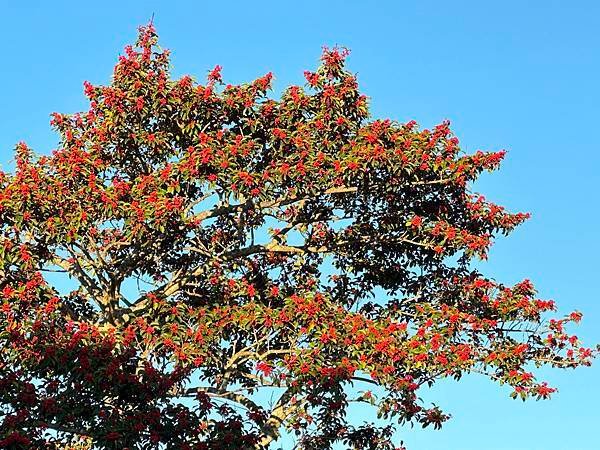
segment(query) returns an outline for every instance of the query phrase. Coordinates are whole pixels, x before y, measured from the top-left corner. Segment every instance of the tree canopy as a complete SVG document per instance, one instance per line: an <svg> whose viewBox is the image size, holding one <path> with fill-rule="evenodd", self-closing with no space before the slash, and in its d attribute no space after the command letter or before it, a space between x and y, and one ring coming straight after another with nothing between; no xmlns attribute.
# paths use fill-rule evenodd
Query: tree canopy
<svg viewBox="0 0 600 450"><path fill-rule="evenodd" d="M75 114L53 114L51 123L60 135L60 146L49 155L37 155L22 142L15 149L15 172L0 174L0 448L199 449L267 449L285 432L293 435L297 449L327 449L338 443L350 449L394 449L398 423L438 427L450 417L436 406L421 403L418 390L443 378L475 372L513 388L513 397L547 398L555 389L537 380L532 370L543 365L565 368L589 365L595 353L565 331L567 323L580 321L581 313L551 319L555 302L538 298L530 280L509 287L478 272L472 260L485 258L495 236L507 235L529 215L509 212L470 190L480 173L497 169L505 152L463 153L447 122L421 131L416 124L369 118L367 97L359 92L356 77L345 69L346 49L324 49L318 70L305 72L306 85L286 88L278 100L270 97L271 73L241 86L224 84L219 65L210 72L204 85L187 76L175 80L170 77L169 52L159 47L153 25L141 27L136 45L126 47L107 86L84 85L90 110ZM380 419L358 423L347 415L351 403L362 403Z"/></svg>

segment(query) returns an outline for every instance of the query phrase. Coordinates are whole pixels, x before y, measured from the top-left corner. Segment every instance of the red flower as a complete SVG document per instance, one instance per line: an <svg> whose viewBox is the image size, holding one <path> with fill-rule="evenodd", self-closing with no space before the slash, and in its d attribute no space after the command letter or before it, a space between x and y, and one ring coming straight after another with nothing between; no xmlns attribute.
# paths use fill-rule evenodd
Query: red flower
<svg viewBox="0 0 600 450"><path fill-rule="evenodd" d="M415 215L410 222L411 226L415 228L417 228L421 226L423 221L421 217L417 215Z"/></svg>
<svg viewBox="0 0 600 450"><path fill-rule="evenodd" d="M23 243L20 247L20 257L23 262L27 262L31 259L31 255L29 253L26 245L24 244Z"/></svg>
<svg viewBox="0 0 600 450"><path fill-rule="evenodd" d="M209 73L208 77L208 81L211 83L220 82L218 83L222 82L222 76L221 74L222 66L218 65L216 65L213 70Z"/></svg>
<svg viewBox="0 0 600 450"><path fill-rule="evenodd" d="M448 364L448 360L446 356L442 355L439 355L435 357L436 362L437 362L443 365L447 365Z"/></svg>
<svg viewBox="0 0 600 450"><path fill-rule="evenodd" d="M513 350L513 354L517 356L523 354L528 348L528 344L524 343L516 346Z"/></svg>
<svg viewBox="0 0 600 450"><path fill-rule="evenodd" d="M84 81L84 83L85 95L89 98L93 98L94 96L94 88L92 84L87 81Z"/></svg>
<svg viewBox="0 0 600 450"><path fill-rule="evenodd" d="M583 316L583 314L579 312L572 312L569 316L570 320L572 320L577 323L580 322Z"/></svg>
<svg viewBox="0 0 600 450"><path fill-rule="evenodd" d="M552 393L556 391L556 389L555 388L551 388L546 385L546 383L541 383L543 384L539 386L537 390L538 393L541 397L546 398Z"/></svg>
<svg viewBox="0 0 600 450"><path fill-rule="evenodd" d="M262 372L265 376L270 376L273 370L273 369L268 363L264 362L260 361L262 362L257 363L256 367L258 371Z"/></svg>
<svg viewBox="0 0 600 450"><path fill-rule="evenodd" d="M311 87L315 87L318 83L319 79L319 74L308 71L304 71L304 76L308 83Z"/></svg>
<svg viewBox="0 0 600 450"><path fill-rule="evenodd" d="M357 162L352 161L347 164L348 169L352 170L356 170L359 166Z"/></svg>
<svg viewBox="0 0 600 450"><path fill-rule="evenodd" d="M275 128L274 130L273 128L273 135L279 139L285 139L286 135L286 132L283 130L279 128Z"/></svg>

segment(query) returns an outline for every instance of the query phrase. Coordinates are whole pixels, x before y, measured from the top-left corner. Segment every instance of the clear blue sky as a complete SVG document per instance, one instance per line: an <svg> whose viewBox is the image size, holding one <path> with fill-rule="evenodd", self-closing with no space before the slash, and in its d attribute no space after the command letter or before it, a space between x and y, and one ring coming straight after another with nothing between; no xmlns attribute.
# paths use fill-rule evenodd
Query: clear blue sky
<svg viewBox="0 0 600 450"><path fill-rule="evenodd" d="M40 152L48 152L58 143L48 124L51 111L72 112L85 108L81 82L106 83L120 50L135 38L137 26L148 21L153 12L163 46L172 49L175 73L204 77L207 70L220 63L227 80L240 83L273 70L277 90L290 83L303 83L302 72L315 66L322 45L342 44L352 49L349 63L371 101L373 116L403 120L415 119L425 128L449 118L466 151L508 149L508 157L500 171L486 176L476 187L488 197L515 210L532 211L533 218L508 238L500 238L482 270L503 281L514 282L529 276L538 286L542 297L556 299L563 313L576 308L584 312L584 320L576 333L590 344L600 342L599 264L600 182L600 141L597 136L600 116L600 2L590 1L370 1L272 1L206 2L196 1L144 2L124 1L28 1L0 3L0 90L0 162L6 167L15 143L23 139ZM410 450L599 450L600 360L594 368L565 372L548 371L545 377L561 390L552 401L522 403L508 398L508 391L475 376L459 383L443 383L427 396L451 412L454 418L440 432L407 429L403 436Z"/></svg>

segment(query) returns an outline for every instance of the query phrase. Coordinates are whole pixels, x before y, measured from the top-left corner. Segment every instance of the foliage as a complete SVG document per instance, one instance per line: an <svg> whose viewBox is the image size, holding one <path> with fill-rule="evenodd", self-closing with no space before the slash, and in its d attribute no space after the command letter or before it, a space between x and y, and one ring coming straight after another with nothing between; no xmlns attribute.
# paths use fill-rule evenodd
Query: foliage
<svg viewBox="0 0 600 450"><path fill-rule="evenodd" d="M23 143L17 145L15 174L0 173L0 446L4 448L66 448L133 448L222 449L267 448L285 430L296 434L297 449L325 449L337 442L354 449L393 449L394 423L439 427L449 417L437 407L423 405L416 394L422 386L475 371L514 388L513 396L546 398L554 391L530 372L532 366L574 367L588 364L595 353L563 330L566 323L580 321L580 313L548 321L544 314L555 309L553 301L538 300L528 279L511 287L483 276L471 266L473 258L485 258L494 236L508 233L529 215L511 214L468 189L482 171L497 169L504 152L464 154L446 122L429 131L387 120L369 120L366 97L359 92L355 76L344 69L346 50L325 48L318 71L305 73L307 85L288 87L278 101L268 97L272 74L243 85L224 85L218 65L201 86L189 77L170 79L168 51L160 49L152 25L141 28L137 44L119 58L110 86L84 85L90 111L73 115L53 114L52 123L62 138L58 149L48 156L37 156ZM376 412L384 422L355 424L346 416L349 404L359 402Z"/></svg>

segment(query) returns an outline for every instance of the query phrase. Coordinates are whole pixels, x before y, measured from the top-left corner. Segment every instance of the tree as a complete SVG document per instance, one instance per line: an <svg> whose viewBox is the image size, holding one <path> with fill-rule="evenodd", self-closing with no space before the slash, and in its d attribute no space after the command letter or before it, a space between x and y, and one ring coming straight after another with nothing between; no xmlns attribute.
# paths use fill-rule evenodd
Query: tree
<svg viewBox="0 0 600 450"><path fill-rule="evenodd" d="M120 57L110 86L84 85L91 109L76 115L53 114L52 123L61 136L60 146L49 156L37 156L23 142L15 148L15 173L0 173L0 341L0 448L228 449L267 448L285 431L296 434L297 449L325 449L339 442L351 449L392 449L395 423L439 427L449 417L437 407L421 404L417 390L440 379L476 372L514 388L513 397L547 398L554 390L530 373L532 366L574 367L588 364L596 353L565 332L566 323L580 321L581 313L548 320L545 313L555 310L554 302L540 300L528 279L511 287L485 277L472 267L474 258L485 258L494 236L508 233L529 215L513 214L471 192L469 186L483 170L496 170L505 152L464 154L446 122L421 132L414 122L402 124L387 120L369 120L366 97L359 92L355 76L344 69L346 49L325 49L317 72L305 72L307 85L288 87L278 101L267 97L272 74L243 85L223 85L220 66L210 72L203 86L186 76L176 81L169 77L169 51L159 49L153 26L142 27L135 47L128 46ZM353 401L369 405L385 422L354 424L345 414Z"/></svg>

